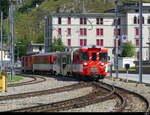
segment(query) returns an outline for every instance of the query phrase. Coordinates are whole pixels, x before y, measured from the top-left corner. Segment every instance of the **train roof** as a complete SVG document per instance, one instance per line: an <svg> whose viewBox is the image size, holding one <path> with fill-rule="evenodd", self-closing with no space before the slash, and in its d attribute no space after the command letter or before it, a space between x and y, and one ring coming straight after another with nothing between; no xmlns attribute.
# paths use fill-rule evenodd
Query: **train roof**
<svg viewBox="0 0 150 115"><path fill-rule="evenodd" d="M41 56L45 55L56 54L58 52L50 52L46 53L39 53L31 56Z"/></svg>
<svg viewBox="0 0 150 115"><path fill-rule="evenodd" d="M82 49L87 49L94 48L103 49L107 49L101 46L93 45L89 45L87 46L83 46L79 48Z"/></svg>

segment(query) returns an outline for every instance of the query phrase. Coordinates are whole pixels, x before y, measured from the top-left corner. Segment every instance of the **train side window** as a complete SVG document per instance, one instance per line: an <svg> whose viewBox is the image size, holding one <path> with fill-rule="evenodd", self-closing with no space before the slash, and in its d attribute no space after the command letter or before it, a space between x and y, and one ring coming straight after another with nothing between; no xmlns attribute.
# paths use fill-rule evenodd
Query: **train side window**
<svg viewBox="0 0 150 115"><path fill-rule="evenodd" d="M92 53L92 61L96 61L96 53Z"/></svg>
<svg viewBox="0 0 150 115"><path fill-rule="evenodd" d="M100 61L107 61L107 56L108 58L107 53L99 53L99 57Z"/></svg>

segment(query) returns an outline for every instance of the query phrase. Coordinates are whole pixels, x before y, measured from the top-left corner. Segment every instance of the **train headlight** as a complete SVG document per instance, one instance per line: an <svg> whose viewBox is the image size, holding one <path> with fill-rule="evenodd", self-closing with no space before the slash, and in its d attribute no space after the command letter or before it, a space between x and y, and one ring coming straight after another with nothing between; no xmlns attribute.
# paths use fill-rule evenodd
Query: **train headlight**
<svg viewBox="0 0 150 115"><path fill-rule="evenodd" d="M100 63L101 66L105 65L103 64L105 63Z"/></svg>
<svg viewBox="0 0 150 115"><path fill-rule="evenodd" d="M82 64L86 66L89 64L85 62L85 63Z"/></svg>

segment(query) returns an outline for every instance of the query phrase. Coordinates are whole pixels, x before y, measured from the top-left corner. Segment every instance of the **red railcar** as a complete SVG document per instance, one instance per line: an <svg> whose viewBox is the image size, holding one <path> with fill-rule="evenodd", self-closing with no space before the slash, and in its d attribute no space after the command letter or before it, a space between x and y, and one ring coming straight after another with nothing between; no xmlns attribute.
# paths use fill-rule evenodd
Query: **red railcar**
<svg viewBox="0 0 150 115"><path fill-rule="evenodd" d="M22 59L23 70L26 71L30 71L31 69L33 73L50 73L55 75L72 76L84 77L86 79L91 79L98 80L105 77L107 74L108 56L107 57L108 50L106 49L95 46L85 46L87 47L83 47L70 51L60 52L46 53L42 53L30 56L24 56Z"/></svg>
<svg viewBox="0 0 150 115"><path fill-rule="evenodd" d="M44 72L51 73L52 75L53 70L54 58L54 54L56 53L40 53L42 54L37 54L32 56L33 58L33 71L32 69L33 73L40 73Z"/></svg>
<svg viewBox="0 0 150 115"><path fill-rule="evenodd" d="M22 59L22 71L25 72L31 72L33 68L33 57L31 56L23 56Z"/></svg>
<svg viewBox="0 0 150 115"><path fill-rule="evenodd" d="M107 49L100 48L95 46L90 46L92 47L83 47L79 49L74 51L73 53L73 57L72 70L73 74L83 76L87 78L94 79L99 80L97 79L104 78L107 74L107 70L108 60L107 62L108 58L107 53L108 53Z"/></svg>

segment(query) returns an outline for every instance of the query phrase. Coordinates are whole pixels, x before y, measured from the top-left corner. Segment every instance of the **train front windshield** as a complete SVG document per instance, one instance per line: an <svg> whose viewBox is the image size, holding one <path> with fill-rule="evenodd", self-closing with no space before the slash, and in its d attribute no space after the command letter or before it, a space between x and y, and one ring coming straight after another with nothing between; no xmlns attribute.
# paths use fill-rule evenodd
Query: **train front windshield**
<svg viewBox="0 0 150 115"><path fill-rule="evenodd" d="M92 61L96 61L96 53L92 53Z"/></svg>
<svg viewBox="0 0 150 115"><path fill-rule="evenodd" d="M99 55L100 59L99 57L100 61L107 61L107 56L108 58L107 53L99 53Z"/></svg>
<svg viewBox="0 0 150 115"><path fill-rule="evenodd" d="M81 61L88 61L89 59L89 53L87 52L82 52L81 55Z"/></svg>

